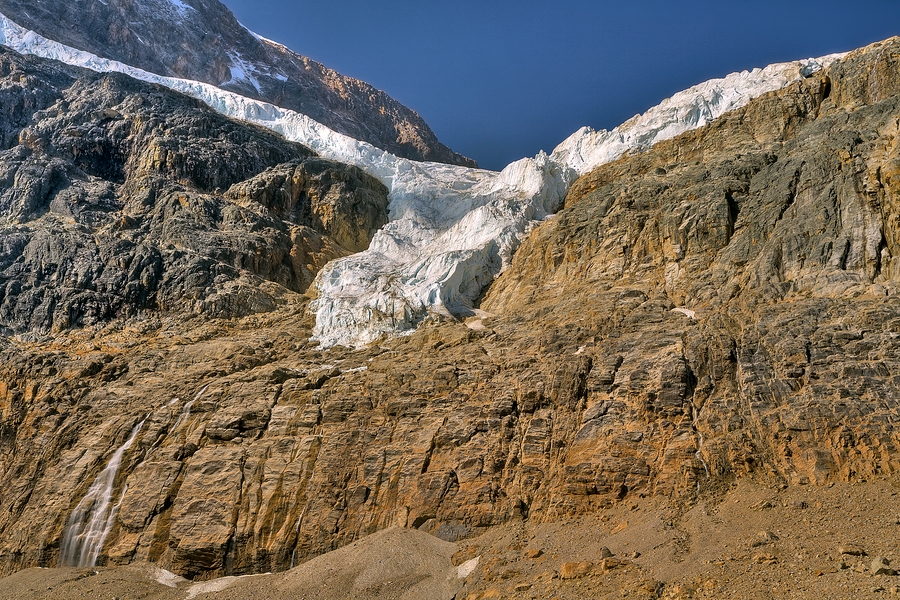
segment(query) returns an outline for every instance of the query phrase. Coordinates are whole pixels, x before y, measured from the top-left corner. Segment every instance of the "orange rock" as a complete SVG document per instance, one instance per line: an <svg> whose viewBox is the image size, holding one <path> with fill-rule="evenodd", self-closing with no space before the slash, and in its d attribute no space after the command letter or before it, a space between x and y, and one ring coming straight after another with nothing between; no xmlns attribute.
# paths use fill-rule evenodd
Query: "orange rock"
<svg viewBox="0 0 900 600"><path fill-rule="evenodd" d="M590 574L594 568L594 564L589 561L584 561L580 562L568 562L563 564L560 568L559 574L561 579L574 579L584 577Z"/></svg>

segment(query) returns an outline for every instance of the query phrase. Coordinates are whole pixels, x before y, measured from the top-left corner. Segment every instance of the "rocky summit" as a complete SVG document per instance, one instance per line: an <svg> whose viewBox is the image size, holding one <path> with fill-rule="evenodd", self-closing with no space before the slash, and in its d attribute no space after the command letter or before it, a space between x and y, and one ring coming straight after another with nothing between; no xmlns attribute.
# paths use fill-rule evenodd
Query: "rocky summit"
<svg viewBox="0 0 900 600"><path fill-rule="evenodd" d="M73 597L140 581L146 597L330 597L360 597L453 597L668 598L777 597L788 589L803 597L877 597L897 588L894 569L900 432L896 426L900 345L900 38L851 52L831 66L685 134L600 167L575 182L560 213L533 230L469 319L431 318L410 335L384 338L358 350L312 344L307 284L327 259L361 249L387 218L385 188L361 171L322 160L268 132L219 117L192 99L117 75L99 75L5 52L0 59L2 208L0 388L0 563L11 597ZM286 571L256 579L221 578Z"/></svg>
<svg viewBox="0 0 900 600"><path fill-rule="evenodd" d="M75 3L64 0L0 0L0 13L23 26L57 42L157 74L204 82L305 114L332 129L407 158L471 166L476 162L453 151L442 143L419 115L382 91L364 82L342 75L307 57L299 55L282 45L258 36L240 24L228 8L216 0L81 0Z"/></svg>

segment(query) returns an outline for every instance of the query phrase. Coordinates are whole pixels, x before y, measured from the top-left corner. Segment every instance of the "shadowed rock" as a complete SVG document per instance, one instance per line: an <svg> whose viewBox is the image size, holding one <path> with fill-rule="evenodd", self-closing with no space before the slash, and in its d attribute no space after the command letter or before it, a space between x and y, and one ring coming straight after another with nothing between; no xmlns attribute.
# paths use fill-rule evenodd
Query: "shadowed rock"
<svg viewBox="0 0 900 600"><path fill-rule="evenodd" d="M318 269L331 259L365 247L375 230L386 222L387 192L380 183L353 167L313 157L309 150L262 129L224 118L193 99L116 74L100 75L5 52L0 55L0 92L10 99L0 119L0 130L5 144L0 155L0 330L10 333L57 330L134 315L143 310L187 311L222 317L272 309L290 292L304 292Z"/></svg>

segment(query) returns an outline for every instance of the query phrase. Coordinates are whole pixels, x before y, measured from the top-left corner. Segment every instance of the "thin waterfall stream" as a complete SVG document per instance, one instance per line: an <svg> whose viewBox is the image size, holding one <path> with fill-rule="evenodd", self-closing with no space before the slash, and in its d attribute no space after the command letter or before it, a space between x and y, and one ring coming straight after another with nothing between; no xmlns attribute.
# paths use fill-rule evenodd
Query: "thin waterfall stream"
<svg viewBox="0 0 900 600"><path fill-rule="evenodd" d="M691 417L693 426L697 435L698 440L697 449L695 453L695 457L701 464L704 470L705 476L708 481L710 478L710 473L708 465L702 454L703 451L704 437L698 426L697 422L699 414L693 403L691 403ZM696 486L696 492L699 496L700 490L700 482L698 479Z"/></svg>
<svg viewBox="0 0 900 600"><path fill-rule="evenodd" d="M90 567L95 565L105 541L111 529L125 493L111 509L111 504L115 481L123 456L133 444L146 419L135 425L127 441L114 452L105 468L95 478L84 497L76 507L70 516L65 527L61 543L59 565L64 566Z"/></svg>
<svg viewBox="0 0 900 600"><path fill-rule="evenodd" d="M175 433L181 425L185 423L190 415L191 408L194 404L204 393L209 387L209 383L197 392L193 399L185 404L181 413L176 421L170 429L170 433Z"/></svg>

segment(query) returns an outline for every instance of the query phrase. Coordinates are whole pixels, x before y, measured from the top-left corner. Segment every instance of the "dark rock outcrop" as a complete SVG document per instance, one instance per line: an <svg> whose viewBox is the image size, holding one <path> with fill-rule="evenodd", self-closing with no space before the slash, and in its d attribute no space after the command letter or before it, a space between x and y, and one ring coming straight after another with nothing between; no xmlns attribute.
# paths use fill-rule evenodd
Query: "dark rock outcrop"
<svg viewBox="0 0 900 600"><path fill-rule="evenodd" d="M366 83L340 74L279 44L258 37L242 26L225 6L216 0L188 0L176 2L168 0L85 0L75 3L59 0L36 2L25 0L0 0L0 11L15 22L55 41L158 74L201 81L305 114L335 130L406 158L475 166L475 162L454 152L442 144L420 116L383 92Z"/></svg>
<svg viewBox="0 0 900 600"><path fill-rule="evenodd" d="M0 118L3 145L0 149L0 329L6 333L43 332L103 322L147 310L199 312L211 316L230 316L271 309L290 293L304 292L320 266L331 259L365 247L375 230L386 222L387 189L359 169L314 157L310 151L265 130L224 118L193 99L116 74L98 75L6 52L0 53L0 94L9 99Z"/></svg>

